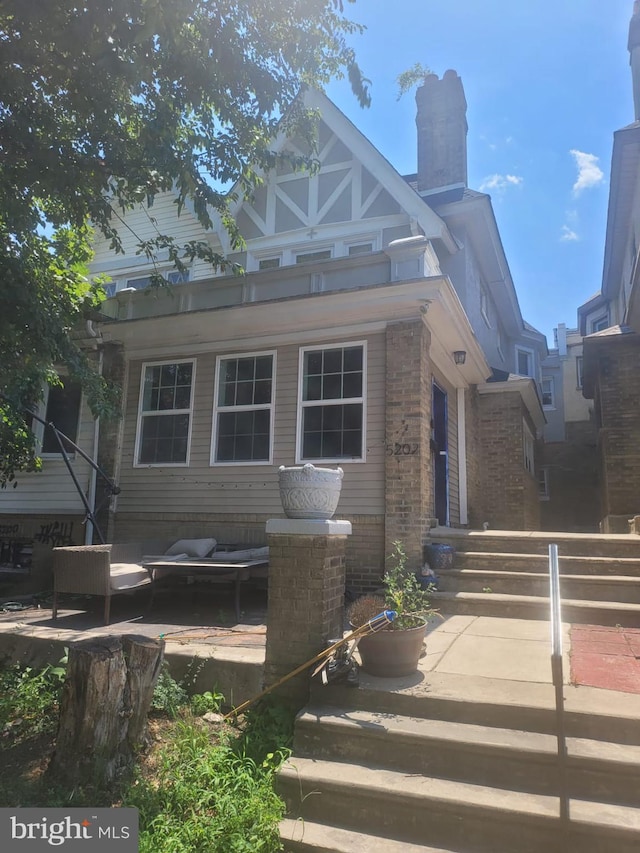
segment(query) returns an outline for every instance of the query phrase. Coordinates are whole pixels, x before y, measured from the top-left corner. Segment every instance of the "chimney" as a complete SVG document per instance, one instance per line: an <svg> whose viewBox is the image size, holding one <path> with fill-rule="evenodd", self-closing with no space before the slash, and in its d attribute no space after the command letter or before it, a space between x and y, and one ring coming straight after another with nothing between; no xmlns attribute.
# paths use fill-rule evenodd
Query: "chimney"
<svg viewBox="0 0 640 853"><path fill-rule="evenodd" d="M422 192L457 184L467 186L467 128L466 113L467 105L461 79L455 71L447 70L441 80L434 74L428 75L416 93L417 113L416 120L418 140L418 191Z"/></svg>
<svg viewBox="0 0 640 853"><path fill-rule="evenodd" d="M635 1L629 28L628 48L630 56L630 62L632 73L632 82L634 106L634 121L640 120L640 2Z"/></svg>

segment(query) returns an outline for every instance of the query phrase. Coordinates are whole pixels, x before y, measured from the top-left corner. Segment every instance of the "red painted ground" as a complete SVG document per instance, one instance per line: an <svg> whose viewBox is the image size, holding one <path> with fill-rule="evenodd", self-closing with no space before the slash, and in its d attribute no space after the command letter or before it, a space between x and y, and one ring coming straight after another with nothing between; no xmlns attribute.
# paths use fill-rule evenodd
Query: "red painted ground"
<svg viewBox="0 0 640 853"><path fill-rule="evenodd" d="M640 629L581 625L573 625L570 630L571 642L571 682L575 684L640 694Z"/></svg>

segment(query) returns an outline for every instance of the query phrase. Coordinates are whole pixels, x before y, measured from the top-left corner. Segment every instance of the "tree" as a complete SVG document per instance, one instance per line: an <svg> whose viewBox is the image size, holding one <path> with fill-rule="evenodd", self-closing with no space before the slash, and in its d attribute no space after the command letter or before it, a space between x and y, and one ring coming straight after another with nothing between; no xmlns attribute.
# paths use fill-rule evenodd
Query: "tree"
<svg viewBox="0 0 640 853"><path fill-rule="evenodd" d="M279 157L270 148L277 130L297 130L311 142L309 165L313 154L313 124L297 96L304 86L323 87L330 79L347 75L360 104L368 105L370 94L347 39L362 28L345 18L343 0L46 0L1 0L0 15L0 298L3 309L0 321L0 485L13 481L16 471L37 468L32 435L21 408L38 400L44 382L55 382L60 364L84 382L94 415L113 410L113 393L94 371L71 336L71 330L101 302L101 288L86 281L93 225L120 251L121 212L141 202L151 204L156 193L175 188L179 210L189 198L202 225L211 227L214 210L228 231L234 248L242 242L228 211L232 184L248 194L260 182L259 172L272 168ZM160 235L138 247L151 258L163 249L177 266L196 256L221 266L226 262L203 242L178 246L170 235Z"/></svg>

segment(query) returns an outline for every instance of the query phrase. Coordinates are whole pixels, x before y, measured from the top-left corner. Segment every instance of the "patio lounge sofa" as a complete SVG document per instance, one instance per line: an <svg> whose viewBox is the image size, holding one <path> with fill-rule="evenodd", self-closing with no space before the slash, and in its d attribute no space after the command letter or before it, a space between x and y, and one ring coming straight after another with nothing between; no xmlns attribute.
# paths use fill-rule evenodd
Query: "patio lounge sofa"
<svg viewBox="0 0 640 853"><path fill-rule="evenodd" d="M192 565L194 574L202 573L204 567L218 563L231 564L262 561L262 565L240 574L230 569L236 584L236 600L238 608L239 582L250 578L266 576L268 548L254 548L231 551L215 551L216 539L180 540L169 546L167 542L148 542L59 547L53 549L53 577L54 585L52 618L56 621L60 593L104 596L104 625L109 624L111 597L118 594L129 593L145 586L151 586L157 575L165 576L174 570L188 575ZM219 573L217 581L225 580L225 576ZM161 561L162 567L154 568Z"/></svg>

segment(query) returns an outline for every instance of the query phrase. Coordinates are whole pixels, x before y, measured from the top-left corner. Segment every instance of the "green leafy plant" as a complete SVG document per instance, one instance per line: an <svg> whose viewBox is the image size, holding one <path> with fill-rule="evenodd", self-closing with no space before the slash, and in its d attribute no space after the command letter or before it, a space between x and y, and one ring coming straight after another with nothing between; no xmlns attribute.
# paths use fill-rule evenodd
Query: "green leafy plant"
<svg viewBox="0 0 640 853"><path fill-rule="evenodd" d="M207 713L214 712L218 712L224 700L223 694L213 691L206 691L206 692L193 695L190 699L190 705L192 713L197 716L201 716Z"/></svg>
<svg viewBox="0 0 640 853"><path fill-rule="evenodd" d="M187 692L182 684L178 682L171 676L166 662L164 662L157 680L151 705L151 711L158 713L165 714L170 717L175 718L182 707L188 705L189 699Z"/></svg>
<svg viewBox="0 0 640 853"><path fill-rule="evenodd" d="M0 671L0 733L14 742L23 738L54 731L57 723L59 708L60 695L66 672L64 657L58 666L48 665L39 670L17 664Z"/></svg>
<svg viewBox="0 0 640 853"><path fill-rule="evenodd" d="M387 558L387 566L383 579L383 588L379 594L358 599L348 610L348 617L351 624L356 627L362 624L386 609L395 611L397 615L388 630L401 630L418 626L436 612L430 605L430 589L421 585L414 571L407 566L407 557L403 542L395 540L391 554Z"/></svg>

